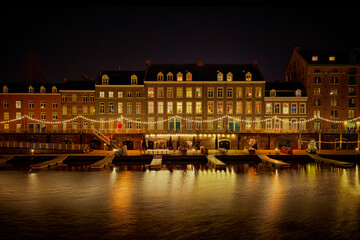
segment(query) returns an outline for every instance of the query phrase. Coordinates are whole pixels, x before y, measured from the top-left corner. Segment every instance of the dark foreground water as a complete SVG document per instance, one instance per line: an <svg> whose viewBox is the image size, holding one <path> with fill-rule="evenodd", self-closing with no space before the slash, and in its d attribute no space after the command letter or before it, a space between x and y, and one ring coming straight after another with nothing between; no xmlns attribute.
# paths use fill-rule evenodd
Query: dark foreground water
<svg viewBox="0 0 360 240"><path fill-rule="evenodd" d="M218 171L193 165L177 166L172 170L150 171L140 167L120 167L99 172L75 171L45 171L29 174L23 171L0 171L0 239L360 239L360 180L358 167L348 170L326 167L312 163L294 166L289 170L276 170L262 164L238 164L230 166L226 171Z"/></svg>

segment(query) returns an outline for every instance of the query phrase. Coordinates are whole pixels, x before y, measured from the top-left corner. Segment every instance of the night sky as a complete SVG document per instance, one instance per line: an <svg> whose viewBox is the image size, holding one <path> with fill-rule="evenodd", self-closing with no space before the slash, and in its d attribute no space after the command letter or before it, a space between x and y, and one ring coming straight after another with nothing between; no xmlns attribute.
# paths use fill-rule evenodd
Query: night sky
<svg viewBox="0 0 360 240"><path fill-rule="evenodd" d="M360 47L359 28L359 16L356 16L356 8L296 8L244 7L228 5L224 6L158 6L152 7L148 6L86 7L38 7L8 8L1 15L2 32L1 59L1 80L5 82L18 82L26 57L30 52L34 52L43 71L47 82L61 82L65 77L74 80L85 74L89 79L95 79L100 69L105 70L116 70L120 67L124 70L145 70L145 60L150 59L152 63L195 63L201 58L205 63L249 63L256 58L267 82L281 79L284 70L294 47L299 45L302 50L347 50Z"/></svg>

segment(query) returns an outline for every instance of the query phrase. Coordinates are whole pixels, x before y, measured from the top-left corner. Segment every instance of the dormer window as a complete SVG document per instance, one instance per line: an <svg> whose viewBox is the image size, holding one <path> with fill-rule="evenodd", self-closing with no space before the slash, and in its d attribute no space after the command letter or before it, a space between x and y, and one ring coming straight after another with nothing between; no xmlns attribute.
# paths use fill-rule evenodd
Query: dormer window
<svg viewBox="0 0 360 240"><path fill-rule="evenodd" d="M52 93L57 93L57 89L56 86L53 86L52 89Z"/></svg>
<svg viewBox="0 0 360 240"><path fill-rule="evenodd" d="M136 75L132 75L131 78L131 85L137 85L137 80L138 80Z"/></svg>
<svg viewBox="0 0 360 240"><path fill-rule="evenodd" d="M108 75L104 74L103 76L102 74L102 85L108 85L109 83L109 79Z"/></svg>
<svg viewBox="0 0 360 240"><path fill-rule="evenodd" d="M335 61L335 56L329 56L329 61Z"/></svg>
<svg viewBox="0 0 360 240"><path fill-rule="evenodd" d="M173 81L173 75L170 71L167 75L167 81Z"/></svg>
<svg viewBox="0 0 360 240"><path fill-rule="evenodd" d="M186 75L186 81L192 81L192 75L189 71Z"/></svg>
<svg viewBox="0 0 360 240"><path fill-rule="evenodd" d="M8 93L8 87L7 86L3 86L3 93Z"/></svg>
<svg viewBox="0 0 360 240"><path fill-rule="evenodd" d="M302 96L301 95L301 90L299 89L298 88L295 92L295 96L298 97Z"/></svg>
<svg viewBox="0 0 360 240"><path fill-rule="evenodd" d="M233 81L233 75L230 71L227 75L227 81Z"/></svg>
<svg viewBox="0 0 360 240"><path fill-rule="evenodd" d="M245 80L248 81L252 81L252 74L249 72L247 72L245 76Z"/></svg>
<svg viewBox="0 0 360 240"><path fill-rule="evenodd" d="M312 61L315 61L313 62L318 61L318 56L312 56Z"/></svg>
<svg viewBox="0 0 360 240"><path fill-rule="evenodd" d="M270 92L270 97L275 97L276 95L276 90L274 89L273 88Z"/></svg>
<svg viewBox="0 0 360 240"><path fill-rule="evenodd" d="M177 75L177 81L183 81L183 74L179 72Z"/></svg>
<svg viewBox="0 0 360 240"><path fill-rule="evenodd" d="M223 75L220 71L217 75L217 81L223 81Z"/></svg>
<svg viewBox="0 0 360 240"><path fill-rule="evenodd" d="M157 81L163 81L164 80L164 76L162 72L159 72L157 75Z"/></svg>
<svg viewBox="0 0 360 240"><path fill-rule="evenodd" d="M31 85L28 90L29 90L29 93L34 93L34 89Z"/></svg>
<svg viewBox="0 0 360 240"><path fill-rule="evenodd" d="M40 89L40 93L45 93L46 91L45 87L43 86L41 86Z"/></svg>

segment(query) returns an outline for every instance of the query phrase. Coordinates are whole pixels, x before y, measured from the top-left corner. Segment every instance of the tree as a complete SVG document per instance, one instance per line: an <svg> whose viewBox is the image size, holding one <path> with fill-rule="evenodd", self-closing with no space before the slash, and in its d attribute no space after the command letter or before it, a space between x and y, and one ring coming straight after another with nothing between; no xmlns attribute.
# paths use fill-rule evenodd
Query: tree
<svg viewBox="0 0 360 240"><path fill-rule="evenodd" d="M317 152L317 148L316 143L314 139L311 139L308 144L307 151L308 152L312 154L316 154Z"/></svg>
<svg viewBox="0 0 360 240"><path fill-rule="evenodd" d="M44 83L45 81L45 77L42 68L41 68L35 53L32 49L25 58L24 62L24 66L22 72L20 76L20 82L23 83Z"/></svg>

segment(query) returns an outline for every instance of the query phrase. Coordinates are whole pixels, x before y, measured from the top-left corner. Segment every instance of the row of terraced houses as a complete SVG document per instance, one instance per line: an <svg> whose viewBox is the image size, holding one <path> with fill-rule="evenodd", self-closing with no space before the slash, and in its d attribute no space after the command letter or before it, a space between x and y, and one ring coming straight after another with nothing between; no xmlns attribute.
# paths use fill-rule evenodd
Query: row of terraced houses
<svg viewBox="0 0 360 240"><path fill-rule="evenodd" d="M296 46L284 71L284 79L279 82L266 81L256 60L249 64L209 64L199 61L195 64L154 64L147 60L145 71L120 70L116 71L101 71L95 81L87 80L70 81L65 79L63 83L55 84L34 84L22 85L3 82L1 88L0 99L1 105L0 132L21 132L32 133L65 132L69 133L99 131L106 135L126 134L131 140L131 134L142 134L155 139L173 133L179 136L204 135L219 135L226 137L233 134L250 133L292 133L325 132L333 133L357 131L359 127L359 121L351 121L360 115L360 50L353 50L349 52L334 52L302 51Z"/></svg>

